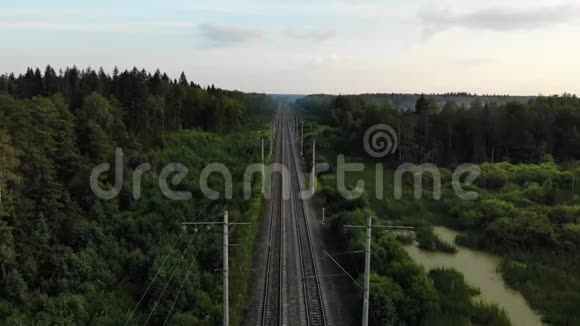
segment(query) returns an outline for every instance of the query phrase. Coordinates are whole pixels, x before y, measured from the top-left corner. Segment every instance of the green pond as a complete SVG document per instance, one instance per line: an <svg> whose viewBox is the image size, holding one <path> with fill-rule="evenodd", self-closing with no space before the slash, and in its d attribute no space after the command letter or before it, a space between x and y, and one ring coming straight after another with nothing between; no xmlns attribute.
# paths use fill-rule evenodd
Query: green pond
<svg viewBox="0 0 580 326"><path fill-rule="evenodd" d="M466 282L472 286L480 289L481 293L479 298L486 302L492 302L498 304L501 308L505 309L513 325L518 326L527 326L542 325L541 319L540 315L533 311L524 298L519 292L508 287L504 282L501 275L498 271L498 267L501 261L501 257L485 252L472 250L461 246L457 246L458 251L455 255L438 252L434 252L422 250L415 246L411 245L405 247L410 256L418 263L423 266L428 270L436 268L444 267L456 269L464 275ZM454 243L454 238L460 233L444 227L434 227L435 234L441 239L450 243Z"/></svg>

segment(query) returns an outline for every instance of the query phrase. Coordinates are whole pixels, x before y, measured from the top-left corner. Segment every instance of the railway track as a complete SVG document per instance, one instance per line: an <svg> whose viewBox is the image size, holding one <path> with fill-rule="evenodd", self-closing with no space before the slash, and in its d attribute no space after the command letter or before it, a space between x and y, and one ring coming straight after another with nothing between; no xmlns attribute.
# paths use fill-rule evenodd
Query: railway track
<svg viewBox="0 0 580 326"><path fill-rule="evenodd" d="M317 264L308 221L303 201L298 195L301 190L299 176L299 167L297 163L295 149L289 124L285 123L284 128L284 132L288 143L285 147L287 161L285 162L290 170L291 180L291 196L290 201L294 208L295 215L294 219L298 236L297 238L300 262L302 292L304 297L305 313L305 317L306 325L311 326L327 325L327 318L324 304L322 296L322 292Z"/></svg>
<svg viewBox="0 0 580 326"><path fill-rule="evenodd" d="M284 231L281 188L282 181L280 174L274 174L272 180L272 190L270 204L270 218L268 236L268 249L266 259L266 267L264 281L264 291L262 301L262 310L259 325L285 325L284 318L285 297L286 285L284 240ZM283 138L276 143L275 158L275 162L281 163L283 160L283 155L284 151L282 150Z"/></svg>
<svg viewBox="0 0 580 326"><path fill-rule="evenodd" d="M259 319L258 325L283 326L291 325L326 326L328 322L324 305L315 252L307 218L307 213L302 200L299 196L301 189L300 171L295 146L290 128L288 112L281 111L273 162L283 164L288 170L286 174L277 172L272 174L272 196L270 200L269 213L269 223L266 230L267 251L265 256L263 286L260 300ZM282 198L286 195L283 187L289 187L290 198Z"/></svg>

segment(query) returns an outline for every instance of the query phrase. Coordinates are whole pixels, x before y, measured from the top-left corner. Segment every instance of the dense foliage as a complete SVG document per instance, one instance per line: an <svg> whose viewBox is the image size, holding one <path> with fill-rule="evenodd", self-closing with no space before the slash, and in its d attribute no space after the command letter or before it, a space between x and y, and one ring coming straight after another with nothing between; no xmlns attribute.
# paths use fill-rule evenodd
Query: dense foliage
<svg viewBox="0 0 580 326"><path fill-rule="evenodd" d="M446 242L442 240L434 234L432 228L428 227L419 227L415 232L419 248L424 250L435 251L439 251L453 254L457 252L457 248L452 244Z"/></svg>
<svg viewBox="0 0 580 326"><path fill-rule="evenodd" d="M479 292L467 286L461 274L453 270L438 270L428 273L410 258L397 236L376 229L373 233L372 254L372 268L370 302L370 325L379 325L510 325L506 313L495 305L476 301L472 298ZM347 201L337 194L330 178L323 178L324 186L318 198L329 212L332 231L337 239L342 239L345 244L345 250L359 252L364 248L364 234L359 230L344 230L343 224L364 224L368 215L377 216L373 209L367 208L368 202L364 198L354 201ZM355 266L363 266L362 258L359 254L356 258ZM363 281L359 270L355 268L353 273L360 276L359 283ZM429 230L425 229L428 235Z"/></svg>
<svg viewBox="0 0 580 326"><path fill-rule="evenodd" d="M580 176L579 163L571 162L558 166L549 155L546 159L542 164L511 164L506 162L482 165L482 174L473 188L481 195L477 201L465 201L451 198L442 201L441 211L446 213L446 222L467 231L464 235L457 238L456 242L461 245L490 250L500 254L508 258L501 266L501 270L508 285L521 291L531 304L542 313L545 321L555 325L573 325L580 322L580 316L576 309L580 304L580 258L578 254L580 246L580 196L573 181Z"/></svg>
<svg viewBox="0 0 580 326"><path fill-rule="evenodd" d="M426 272L409 257L401 245L390 234L383 234L374 236L372 256L373 268L373 273L371 297L370 318L372 325L398 325L402 323L410 325L421 325L430 313L438 308L438 294ZM348 250L357 251L364 249L364 234L359 231L346 231L341 227L345 224L356 223L360 224L364 223L367 215L373 213L367 209L359 208L352 210L336 210L337 206L333 206L331 200L327 200L330 216L330 221L337 239L344 239ZM363 257L358 256L356 266L362 266ZM359 274L361 283L363 276Z"/></svg>
<svg viewBox="0 0 580 326"><path fill-rule="evenodd" d="M429 229L429 223L442 223L463 231L455 244L492 251L506 259L499 268L506 283L521 292L535 310L541 314L545 322L556 325L574 325L579 323L580 289L580 190L576 183L580 176L580 100L573 95L533 98L529 102L483 103L477 99L468 107L449 102L442 106L428 96L418 96L414 110L396 110L390 105L368 101L364 96L310 96L296 102L303 112L323 126L316 126L317 142L322 144L318 160L334 164L335 153L344 153L356 162L362 158L368 169L355 176L346 179L351 190L359 177L366 181L368 193L354 201L341 202L332 175L322 176L323 182L330 181L320 190L326 205L339 211L372 207L374 215L419 227L417 240L423 249L454 252L453 246L437 239ZM403 162L436 163L441 169L443 189L442 201L434 200L430 193L432 177L424 173L423 200L412 200L413 177L403 178L403 199L393 198L393 169L386 169L382 180L376 178L373 167L376 162L394 166ZM361 144L366 128L378 123L390 124L399 133L399 149L395 154L375 160L364 154ZM464 162L479 163L482 173L473 185L466 189L479 194L478 200L466 201L458 198L452 189L451 172L456 165ZM374 187L377 180L384 183L385 195L381 198L375 199ZM478 305L475 309L484 314L497 309ZM337 220L337 231L342 229L341 224L354 222L343 217ZM494 318L503 318L497 311Z"/></svg>
<svg viewBox="0 0 580 326"><path fill-rule="evenodd" d="M241 201L241 189L234 189L234 198L228 202L203 200L198 180L201 169L209 162L221 162L230 168L235 179L240 181L244 165L258 160L258 143L255 131L266 127L249 116L274 108L266 95L223 91L212 87L205 89L187 81L184 75L177 81L172 81L164 74L134 70L108 75L101 71L69 69L57 75L49 66L43 75L38 69L17 77L0 76L0 319L3 325L69 325L90 324L123 325L131 315L131 324L162 324L167 317L176 325L214 325L220 322L221 281L214 270L221 267L220 233L214 230L195 233L191 228L183 229L181 222L197 219L216 219L226 207L230 210L230 220L252 221L258 216L261 201ZM109 201L97 199L89 187L89 173L98 164L111 161L116 147L124 149L124 184L119 196ZM175 189L193 191L193 199L185 201L171 201L160 192L157 180L160 170L170 162L179 162L188 168L189 174ZM256 229L239 229L231 235L243 246L232 252L232 267L247 270ZM232 293L233 322L237 323L245 303L247 272L241 271ZM133 171L140 163L151 163L151 170L143 175L141 198L137 200L133 191ZM110 174L100 179L103 188L109 188L115 178ZM218 190L223 182L220 177L210 178L210 184Z"/></svg>
<svg viewBox="0 0 580 326"><path fill-rule="evenodd" d="M445 105L446 102L452 101L460 105L470 106L475 99L484 102L506 103L509 102L526 102L532 97L526 96L494 95L484 94L479 95L466 92L449 92L451 93L433 94L429 94L428 96L441 107ZM425 94L406 94L392 93L388 94L382 93L377 94L363 94L362 97L371 102L379 104L383 104L387 103L400 110L405 110L414 108L418 99Z"/></svg>
<svg viewBox="0 0 580 326"><path fill-rule="evenodd" d="M173 80L158 70L152 74L144 70L133 69L121 72L116 68L111 76L100 69L96 71L91 69L81 70L75 67L65 69L57 74L52 67L47 66L43 74L39 69L28 69L25 74L17 76L13 74L0 76L0 92L6 92L14 97L30 99L36 96L50 97L56 94L61 94L70 110L77 117L87 110L86 96L96 93L108 100L110 104L109 112L122 118L126 130L132 135L138 136L142 142L156 140L163 132L183 129L198 128L209 131L225 132L233 130L240 125L241 119L246 113L259 114L271 112L272 104L269 97L257 94L245 94L240 92L223 90L211 86L205 89L187 79L183 72L178 80ZM92 103L97 106L102 103ZM97 100L93 98L88 101Z"/></svg>
<svg viewBox="0 0 580 326"><path fill-rule="evenodd" d="M440 310L430 317L435 321L431 324L438 325L491 325L502 326L511 325L505 312L494 305L487 304L480 301L476 301L473 297L479 294L479 290L472 288L466 283L462 274L452 269L434 269L428 273L433 282L436 289L439 294Z"/></svg>
<svg viewBox="0 0 580 326"><path fill-rule="evenodd" d="M477 302L473 297L478 292L465 284L462 276L453 270L444 271L439 274L429 274L410 257L404 247L415 240L403 234L395 234L374 228L372 247L372 269L370 303L370 325L448 325L453 322L457 325L510 325L505 312L493 304ZM337 190L337 179L334 173L335 166L331 164L333 170L320 176L320 188L317 194L318 205L326 208L330 223L330 230L337 243L342 243L344 252L359 252L364 249L364 233L359 229L344 229L345 224L365 225L367 216L376 216L375 223L384 224L397 218L395 210L382 209L380 201L374 199L374 170L366 168L365 172L347 174L346 187L353 188L359 178L363 179L367 185L362 195L354 200L346 200ZM435 236L426 221L411 218L407 221L419 227L417 240L431 250L439 250L453 253L455 249L454 245L444 242ZM352 265L351 272L359 277L359 283L362 282L363 255L352 255L350 265L348 260L342 260L346 267ZM321 144L332 141L333 133L324 128L318 128L314 131ZM319 162L336 155L332 147L322 145L317 158ZM417 201L404 201L405 211L412 216L417 215L409 208L417 206ZM444 284L449 279L458 284L452 292ZM461 298L461 302L452 303L455 298Z"/></svg>
<svg viewBox="0 0 580 326"><path fill-rule="evenodd" d="M399 138L398 154L391 157L391 161L416 162L428 162L440 165L449 165L465 162L540 162L546 154L552 154L557 161L580 159L580 99L574 96L566 95L535 98L526 103L510 102L503 104L488 102L483 103L477 97L469 107L450 101L441 107L432 97L420 96L417 101L414 110L396 110L392 105L370 102L363 96L317 96L307 97L298 101L298 107L312 116L318 117L319 121L338 128L340 141L339 151L352 154L362 153L362 137L368 128L378 123L383 123L391 126L398 132Z"/></svg>

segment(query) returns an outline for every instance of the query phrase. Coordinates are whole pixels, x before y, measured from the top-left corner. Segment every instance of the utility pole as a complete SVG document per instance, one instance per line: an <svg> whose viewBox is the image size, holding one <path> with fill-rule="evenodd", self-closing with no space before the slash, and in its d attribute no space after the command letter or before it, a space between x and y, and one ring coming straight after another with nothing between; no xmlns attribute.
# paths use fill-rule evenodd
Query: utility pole
<svg viewBox="0 0 580 326"><path fill-rule="evenodd" d="M313 139L313 143L312 162L311 181L311 191L313 195L315 192L315 175L316 161L315 157L316 143L315 139Z"/></svg>
<svg viewBox="0 0 580 326"><path fill-rule="evenodd" d="M368 215L366 225L345 225L344 228L363 228L366 230L365 247L364 254L365 252L365 265L363 291L363 305L362 326L368 326L369 314L369 305L370 283L371 252L372 238L372 228L395 229L400 229L407 230L414 229L413 227L401 226L386 226L380 225L372 226L372 216Z"/></svg>
<svg viewBox="0 0 580 326"><path fill-rule="evenodd" d="M248 225L251 223L229 223L228 212L226 209L223 216L223 222L185 222L181 225L210 225L223 224L223 265L222 269L223 287L223 326L229 326L229 245L230 247L229 240L230 226L243 225Z"/></svg>
<svg viewBox="0 0 580 326"><path fill-rule="evenodd" d="M372 233L372 217L369 215L367 218L366 234L365 253L365 274L364 278L363 301L363 316L362 325L368 325L369 309L369 303L370 281L370 273L371 255Z"/></svg>
<svg viewBox="0 0 580 326"><path fill-rule="evenodd" d="M228 212L227 209L224 213L223 230L223 293L223 326L229 326L229 233Z"/></svg>

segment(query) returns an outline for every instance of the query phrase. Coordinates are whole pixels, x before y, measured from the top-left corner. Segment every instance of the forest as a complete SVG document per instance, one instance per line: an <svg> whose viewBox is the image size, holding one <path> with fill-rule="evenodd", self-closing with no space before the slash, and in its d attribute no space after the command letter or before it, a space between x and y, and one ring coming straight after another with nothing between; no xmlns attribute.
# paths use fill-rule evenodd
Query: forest
<svg viewBox="0 0 580 326"><path fill-rule="evenodd" d="M0 317L3 325L117 325L130 324L215 325L221 321L221 277L213 271L221 266L219 232L211 229L198 233L180 224L187 221L220 219L224 209L230 210L230 220L253 222L261 210L261 200L244 201L236 196L231 201L203 199L198 184L199 171L208 163L218 161L228 165L237 180L241 180L244 165L258 160L260 131L269 129L267 123L275 106L267 95L222 90L213 86L203 88L188 80L183 73L177 81L158 71L152 74L143 70L119 71L116 67L111 75L99 70L70 68L57 72L49 66L42 72L38 69L30 69L22 75L1 75L0 80ZM125 155L124 168L130 172L143 162L150 162L153 171L142 178L142 198L136 201L129 190L131 173L126 173L123 189L118 197L109 201L100 200L90 191L89 173L98 163L113 162L114 148L122 148ZM240 270L232 287L232 323L238 324L243 313L256 228L237 229L232 236L241 247L232 251L232 265ZM158 191L157 175L162 167L173 161L186 165L190 173L179 186L195 193L192 200L177 203L166 198ZM109 175L99 179L105 190L113 183L113 177ZM212 178L209 185L220 184L223 180Z"/></svg>
<svg viewBox="0 0 580 326"><path fill-rule="evenodd" d="M487 162L537 163L541 161L546 154L551 154L559 162L580 159L580 98L566 94L562 96L540 97L532 98L528 103L510 102L501 105L494 102L483 102L477 97L469 107L450 101L440 107L433 98L423 95L418 98L414 110L401 111L395 109L390 103L380 104L368 101L364 96L309 96L297 101L297 105L318 120L332 125L340 130L344 150L360 148L362 136L367 129L378 122L386 123L396 129L399 135L399 154L390 159L407 162L429 162L437 165L448 166L464 162L480 163Z"/></svg>
<svg viewBox="0 0 580 326"><path fill-rule="evenodd" d="M23 75L0 75L0 320L7 325L143 324L214 325L221 321L221 279L214 271L220 268L219 232L209 229L197 232L180 224L187 221L214 220L227 208L232 221L254 222L262 208L262 200L245 201L236 196L231 200L203 200L197 178L204 164L220 161L231 168L234 180L240 180L245 165L259 160L259 138L269 131L268 121L276 106L269 96L198 86L183 75L174 80L158 71L152 73L136 69L111 72L73 67L57 72L49 66L44 71L29 68ZM309 96L297 99L296 107L311 123L305 144L314 136L321 147L316 160L332 164L337 153L394 168L401 162L432 163L441 168L444 181L442 200L411 201L408 193L401 201L389 197L377 201L370 192L355 200L344 200L336 190L331 172L322 176L317 200L328 209L330 226L346 251L363 249L363 235L343 230L343 224L361 224L369 214L416 226L420 248L454 253L456 245L494 252L504 258L499 270L507 284L520 291L547 324L578 325L580 300L580 191L576 184L580 174L580 99L571 95L492 101L466 94L455 94L474 100L468 105L417 94L414 109L402 110L391 102L366 96ZM503 308L476 300L478 290L467 283L459 272L447 269L424 271L402 248L403 240L386 232L376 232L373 242L372 322L376 325L510 325ZM125 152L124 168L130 173L142 162L150 162L153 172L144 175L142 199L132 197L128 172L120 195L111 201L98 200L89 187L89 174L98 163L113 162L115 147ZM244 313L257 223L253 227L237 229L231 236L240 246L232 252L232 324L239 324ZM380 122L395 127L399 136L399 150L383 159L369 159L360 143L367 128ZM158 171L172 161L186 165L190 173L179 186L194 193L192 201L174 202L165 198L156 185ZM483 173L470 188L480 194L476 201L462 201L451 194L450 171L463 162L477 163ZM443 224L464 232L452 245L438 240L429 229L431 224ZM103 189L113 185L112 175L100 178ZM219 186L224 180L213 177L210 184ZM360 256L353 265L361 266Z"/></svg>
<svg viewBox="0 0 580 326"><path fill-rule="evenodd" d="M451 101L441 104L428 95L418 96L413 110L397 110L392 104L372 102L365 96L308 96L296 101L296 107L313 123L309 137L315 137L321 148L317 156L317 161L329 163L335 169L337 153L343 153L356 162L365 162L371 169L359 175L371 185L363 196L353 201L344 201L336 190L336 181L332 171L319 178L322 184L318 197L321 206L327 207L336 235L345 240L345 250L359 250L363 248L362 235L344 231L343 224L364 224L366 215L379 216L392 222L415 226L419 248L454 253L457 245L496 253L504 259L499 269L506 284L521 292L532 308L541 314L544 322L554 325L577 325L580 321L577 309L580 305L580 190L575 183L580 177L580 98L565 94L560 96L530 98L527 102L486 102L476 97L468 107ZM401 320L410 325L454 320L457 325L499 325L509 323L501 307L475 304L451 310L445 297L451 294L443 290L450 278L461 279L453 269L428 273L417 266L401 248L409 239L379 233L373 241L376 282L374 296L380 296L381 305L374 310L377 325L396 325ZM423 200L413 200L413 176L408 174L404 181L408 186L401 200L386 192L383 199L376 200L371 182L379 182L372 173L375 163L382 163L391 171L404 162L417 163L433 163L439 167L442 175L443 193L441 200L435 200L429 193L433 180L429 174L423 174ZM378 122L392 126L399 136L398 150L392 155L377 159L367 156L362 145L364 132ZM461 163L477 163L482 173L468 190L478 192L478 200L468 201L455 197L451 185L451 171ZM463 232L452 244L441 241L430 231L430 225L444 225ZM385 172L385 189L392 189L389 172ZM471 297L473 293L467 284L463 295Z"/></svg>

